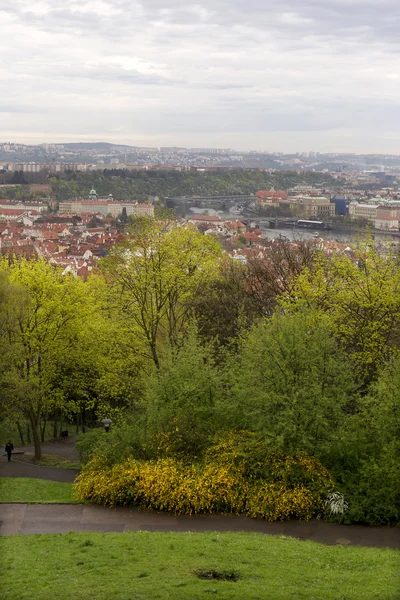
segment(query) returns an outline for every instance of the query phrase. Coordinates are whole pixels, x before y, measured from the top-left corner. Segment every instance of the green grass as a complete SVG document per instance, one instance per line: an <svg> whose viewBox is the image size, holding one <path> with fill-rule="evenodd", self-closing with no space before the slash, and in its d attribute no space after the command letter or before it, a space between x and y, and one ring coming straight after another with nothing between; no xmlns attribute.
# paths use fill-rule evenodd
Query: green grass
<svg viewBox="0 0 400 600"><path fill-rule="evenodd" d="M392 600L400 598L400 552L393 550L340 546L332 547L280 537L274 537L257 534L214 534L128 532L116 534L73 533L58 535L7 536L0 538L1 571L0 584L3 600L94 600L147 600L151 599L198 600L214 596L225 600L361 600L379 599ZM238 581L201 580L197 575L214 571L230 578L236 574Z"/></svg>
<svg viewBox="0 0 400 600"><path fill-rule="evenodd" d="M54 503L73 502L72 495L72 483L63 483L39 479L23 478L9 478L5 477L0 479L0 502Z"/></svg>

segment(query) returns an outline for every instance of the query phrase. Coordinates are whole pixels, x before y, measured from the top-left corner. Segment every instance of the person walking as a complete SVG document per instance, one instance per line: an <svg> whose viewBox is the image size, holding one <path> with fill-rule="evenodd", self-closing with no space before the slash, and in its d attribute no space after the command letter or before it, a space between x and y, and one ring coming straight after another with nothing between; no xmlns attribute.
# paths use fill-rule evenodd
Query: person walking
<svg viewBox="0 0 400 600"><path fill-rule="evenodd" d="M7 454L9 463L11 460L11 455L14 448L14 447L11 441L8 441L5 446L5 450Z"/></svg>

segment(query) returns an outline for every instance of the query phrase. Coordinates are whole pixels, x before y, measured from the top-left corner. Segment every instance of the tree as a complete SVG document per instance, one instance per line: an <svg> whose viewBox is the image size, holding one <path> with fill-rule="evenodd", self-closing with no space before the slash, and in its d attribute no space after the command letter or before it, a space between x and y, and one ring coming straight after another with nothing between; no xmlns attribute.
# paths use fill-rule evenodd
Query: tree
<svg viewBox="0 0 400 600"><path fill-rule="evenodd" d="M11 184L20 184L24 185L28 184L28 181L25 179L24 174L22 170L18 171L15 171L11 180Z"/></svg>
<svg viewBox="0 0 400 600"><path fill-rule="evenodd" d="M226 421L237 428L259 431L268 441L275 451L315 453L328 443L340 425L346 413L350 409L355 387L351 370L334 339L326 316L312 311L300 311L295 314L274 314L272 318L256 326L251 330L239 356L233 360L227 372L227 383L231 390L227 396L225 409Z"/></svg>
<svg viewBox="0 0 400 600"><path fill-rule="evenodd" d="M246 288L253 301L253 305L260 316L270 316L273 312L280 296L291 293L295 285L296 279L305 268L311 269L316 259L320 253L313 242L298 240L294 242L279 241L270 243L266 258L261 259L257 257L250 258L247 265L248 275Z"/></svg>
<svg viewBox="0 0 400 600"><path fill-rule="evenodd" d="M42 417L48 415L64 401L62 391L57 385L57 367L60 358L73 350L75 337L81 320L84 316L84 284L79 280L62 276L60 271L41 260L31 261L20 259L9 263L3 258L0 262L0 275L3 281L4 299L2 306L1 334L2 361L5 366L1 377L2 389L2 399L6 411L18 412L28 419L32 430L36 458L41 459L40 426Z"/></svg>
<svg viewBox="0 0 400 600"><path fill-rule="evenodd" d="M180 347L168 345L163 352L163 360L160 369L154 367L150 375L146 378L144 396L145 429L150 440L155 438L164 443L161 450L188 455L199 455L212 437L219 424L216 412L222 392L221 375L215 364L211 346L201 344L195 327L191 325Z"/></svg>
<svg viewBox="0 0 400 600"><path fill-rule="evenodd" d="M354 259L340 255L329 257L322 257L310 267L305 268L297 278L294 286L287 296L284 305L287 310L295 310L303 306L319 309L329 314L334 326L334 334L351 358L361 385L364 389L377 378L380 368L389 361L394 350L400 346L400 271L398 258L389 248L380 254L368 242L357 250Z"/></svg>
<svg viewBox="0 0 400 600"><path fill-rule="evenodd" d="M259 313L248 288L249 274L247 267L226 256L219 261L218 271L205 281L200 282L196 293L192 295L191 303L193 316L196 320L201 335L206 341L218 340L219 345L227 345L233 342L242 331L248 329L259 317Z"/></svg>
<svg viewBox="0 0 400 600"><path fill-rule="evenodd" d="M110 286L110 302L126 322L127 327L141 337L147 348L146 354L153 360L156 366L160 366L158 347L160 340L167 339L172 343L176 343L182 330L186 326L190 300L200 281L205 280L216 266L221 251L218 245L213 239L203 236L189 228L181 227L174 223L159 222L148 219L139 219L124 240L113 248L109 256L102 261L101 268Z"/></svg>

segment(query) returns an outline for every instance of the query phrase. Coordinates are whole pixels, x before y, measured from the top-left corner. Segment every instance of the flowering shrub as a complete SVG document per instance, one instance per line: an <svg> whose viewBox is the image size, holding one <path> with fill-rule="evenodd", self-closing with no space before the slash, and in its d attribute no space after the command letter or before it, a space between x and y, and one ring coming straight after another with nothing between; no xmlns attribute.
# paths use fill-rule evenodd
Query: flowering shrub
<svg viewBox="0 0 400 600"><path fill-rule="evenodd" d="M346 512L348 508L348 504L343 495L339 492L331 492L327 497L324 502L327 511L332 515L342 515Z"/></svg>
<svg viewBox="0 0 400 600"><path fill-rule="evenodd" d="M254 459L233 451L234 437L225 443L225 452L220 445L215 447L220 450L208 453L204 462L190 465L172 457L149 461L128 460L111 468L105 467L103 462L92 460L78 477L75 486L76 498L110 506L132 506L189 515L199 513L232 513L243 514L272 521L292 518L308 519L323 510L324 498L333 488L333 483L329 474L316 459L300 456L272 455L264 456L265 466L260 465L259 469L269 475L263 478L248 465Z"/></svg>

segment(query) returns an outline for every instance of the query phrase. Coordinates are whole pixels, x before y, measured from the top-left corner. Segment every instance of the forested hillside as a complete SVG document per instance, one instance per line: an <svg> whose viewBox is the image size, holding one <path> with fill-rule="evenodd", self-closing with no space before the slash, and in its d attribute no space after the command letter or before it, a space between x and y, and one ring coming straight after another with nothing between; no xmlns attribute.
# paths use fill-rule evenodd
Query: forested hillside
<svg viewBox="0 0 400 600"><path fill-rule="evenodd" d="M95 188L98 194L102 196L113 194L114 198L124 200L135 198L139 200L145 200L150 196L212 195L227 194L250 194L262 189L286 189L299 184L330 186L335 185L335 180L324 174L312 173L299 173L292 171L284 171L269 173L265 172L237 171L218 173L204 173L194 172L185 173L173 171L154 171L140 172L120 170L106 170L102 172L80 173L67 174L49 179L55 197L59 200L65 200L75 197L86 196L91 187Z"/></svg>

